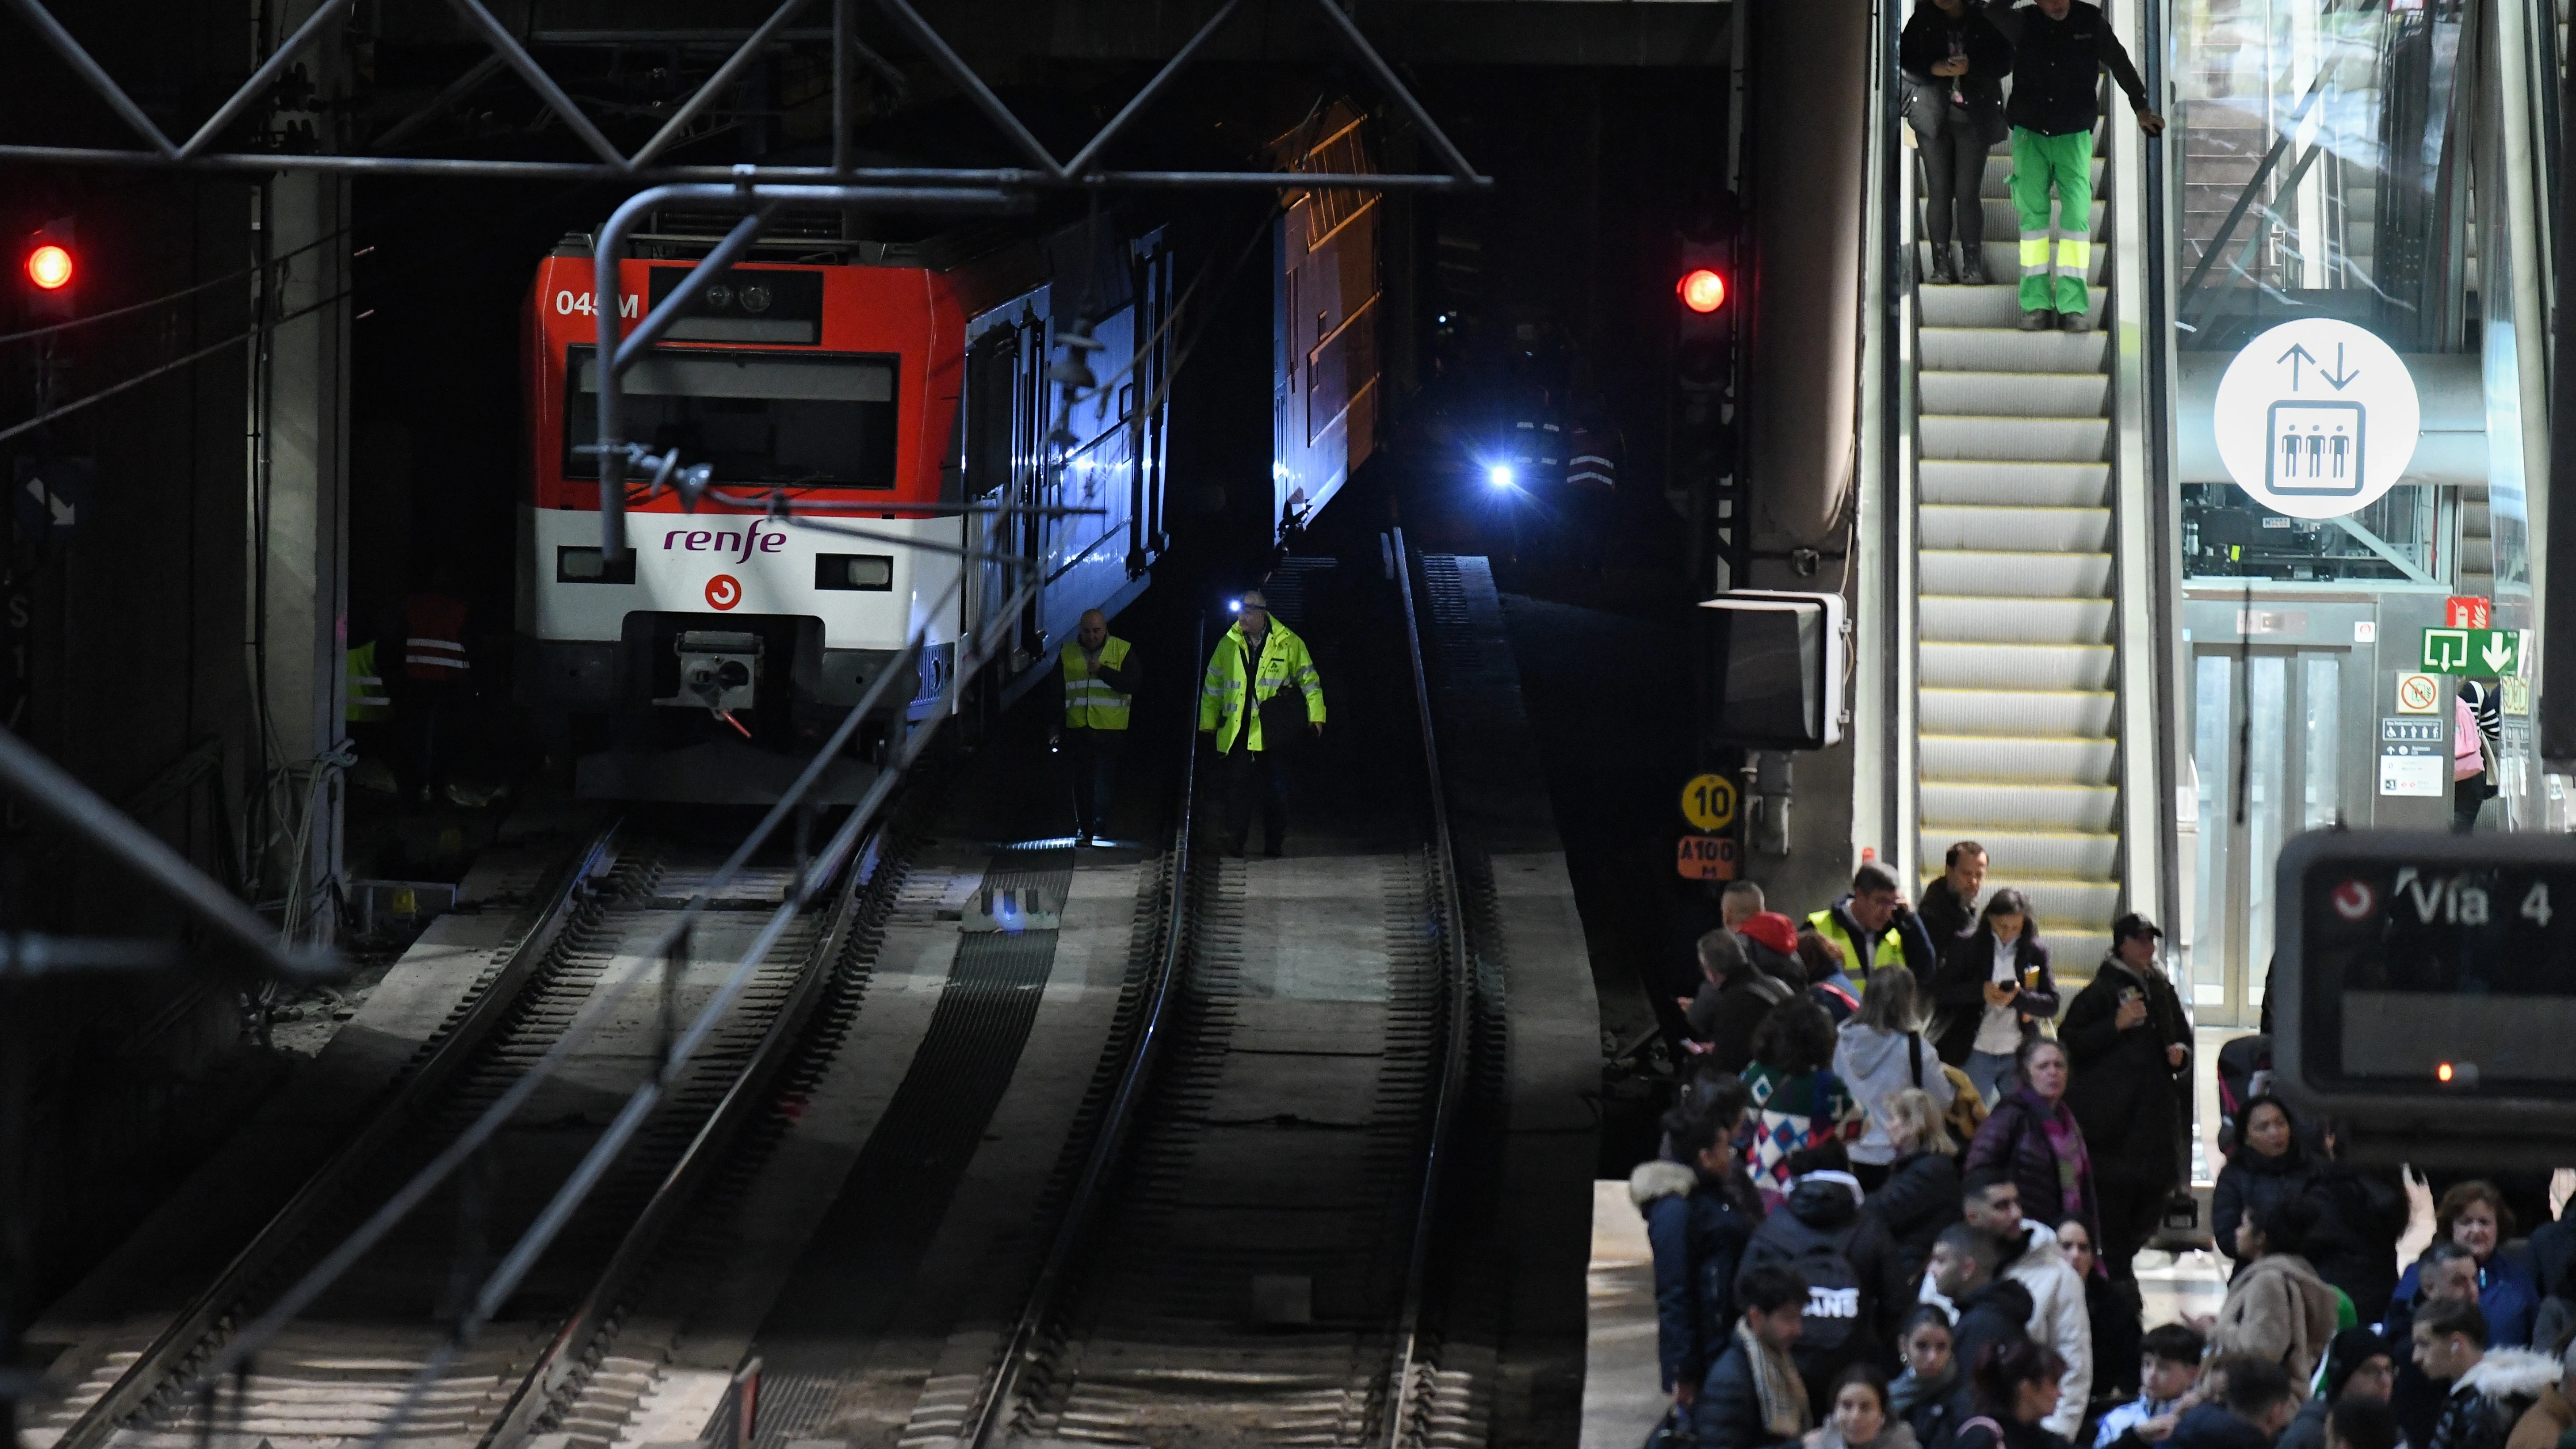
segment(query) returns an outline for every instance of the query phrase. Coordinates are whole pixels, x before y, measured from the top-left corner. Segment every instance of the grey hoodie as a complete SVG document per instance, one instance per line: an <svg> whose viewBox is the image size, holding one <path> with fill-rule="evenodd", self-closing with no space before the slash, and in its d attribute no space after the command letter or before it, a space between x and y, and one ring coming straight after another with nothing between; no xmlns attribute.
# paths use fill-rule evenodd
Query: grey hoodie
<svg viewBox="0 0 2576 1449"><path fill-rule="evenodd" d="M1885 1103L1897 1093L1916 1086L1906 1036L1864 1026L1855 1018L1838 1028L1838 1043L1831 1068L1867 1113L1866 1131L1849 1152L1851 1161L1875 1165L1892 1164L1897 1152L1886 1131ZM1922 1087L1946 1113L1954 1091L1942 1070L1941 1059L1928 1040L1921 1045Z"/></svg>

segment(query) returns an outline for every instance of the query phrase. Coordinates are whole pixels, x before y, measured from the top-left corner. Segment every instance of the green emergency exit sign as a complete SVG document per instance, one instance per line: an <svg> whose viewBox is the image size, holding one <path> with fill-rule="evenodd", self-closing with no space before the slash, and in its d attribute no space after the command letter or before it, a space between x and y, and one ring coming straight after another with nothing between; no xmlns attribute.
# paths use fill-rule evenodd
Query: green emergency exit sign
<svg viewBox="0 0 2576 1449"><path fill-rule="evenodd" d="M2493 629L2425 628L2423 634L2419 669L2425 672L2467 676L2497 676L2519 674L2522 631Z"/></svg>

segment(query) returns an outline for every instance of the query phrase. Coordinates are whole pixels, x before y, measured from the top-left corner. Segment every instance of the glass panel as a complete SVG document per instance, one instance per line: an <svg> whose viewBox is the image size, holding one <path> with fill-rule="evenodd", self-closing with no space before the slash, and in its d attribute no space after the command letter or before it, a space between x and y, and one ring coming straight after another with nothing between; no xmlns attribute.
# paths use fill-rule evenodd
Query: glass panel
<svg viewBox="0 0 2576 1449"><path fill-rule="evenodd" d="M2230 903L2225 865L2228 841L2233 824L2229 769L2233 743L2234 661L2225 655L2205 654L2195 659L2193 761L2197 777L2198 835L2197 883L2192 931L2189 992L2195 1005L2223 1005L2226 999L2224 969Z"/></svg>
<svg viewBox="0 0 2576 1449"><path fill-rule="evenodd" d="M2457 345L2455 204L2471 97L2457 84L2463 0L2408 0L2396 5L2342 0L2175 0L2176 113L2184 208L2176 229L2184 348L2232 351L2261 329L2297 316L2334 315L2374 328L2401 352L2445 350Z"/></svg>
<svg viewBox="0 0 2576 1449"><path fill-rule="evenodd" d="M2273 875L2289 809L2286 781L2288 659L2278 655L2256 656L2248 660L2245 857L2238 872L2245 892L2245 951L2237 965L2245 981L2245 999L2249 1005L2258 1003L2273 948L2276 899Z"/></svg>
<svg viewBox="0 0 2576 1449"><path fill-rule="evenodd" d="M894 359L867 357L782 357L708 352L656 352L638 361L624 377L626 435L657 450L679 448L685 462L712 464L716 483L891 488L897 483L897 377ZM575 348L568 353L564 477L597 477L596 460L580 450L597 436L597 365L591 349Z"/></svg>
<svg viewBox="0 0 2576 1449"><path fill-rule="evenodd" d="M2302 829L2333 827L2341 816L2339 760L2339 688L2341 661L2335 657L2311 656L2302 659L2302 703L2305 725L2302 741L2302 772L2304 787Z"/></svg>
<svg viewBox="0 0 2576 1449"><path fill-rule="evenodd" d="M2401 483L2351 518L2371 541L2334 522L2294 518L2265 509L2234 484L2182 484L2184 571L2193 578L2242 578L2305 582L2445 579L2447 565L2440 555L2439 488L2431 484ZM2371 539L2406 563L2404 567L2372 545Z"/></svg>

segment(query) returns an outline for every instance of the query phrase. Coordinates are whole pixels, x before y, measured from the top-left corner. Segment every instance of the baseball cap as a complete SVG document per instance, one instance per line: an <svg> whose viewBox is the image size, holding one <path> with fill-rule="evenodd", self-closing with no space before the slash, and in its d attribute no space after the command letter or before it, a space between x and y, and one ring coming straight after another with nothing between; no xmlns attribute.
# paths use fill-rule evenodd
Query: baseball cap
<svg viewBox="0 0 2576 1449"><path fill-rule="evenodd" d="M2112 923L2110 934L2114 943L2138 936L2161 938L2165 933L2142 913L2131 912L2122 915Z"/></svg>

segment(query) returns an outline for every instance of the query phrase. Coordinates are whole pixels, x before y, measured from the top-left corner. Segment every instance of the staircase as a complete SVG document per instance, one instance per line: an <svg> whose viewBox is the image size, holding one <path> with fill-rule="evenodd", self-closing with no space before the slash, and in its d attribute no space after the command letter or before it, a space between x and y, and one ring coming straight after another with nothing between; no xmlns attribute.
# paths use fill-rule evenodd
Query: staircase
<svg viewBox="0 0 2576 1449"><path fill-rule="evenodd" d="M2104 952L2119 893L2119 858L2108 349L2101 289L2109 252L2102 159L2094 160L2093 332L2019 332L2017 222L2005 187L2012 163L2001 151L1989 159L1984 181L1985 263L1995 286L1920 286L1917 311L1919 859L1935 871L1952 841L1975 839L1989 851L1988 891L2010 885L2027 893L2061 979L2082 980Z"/></svg>

